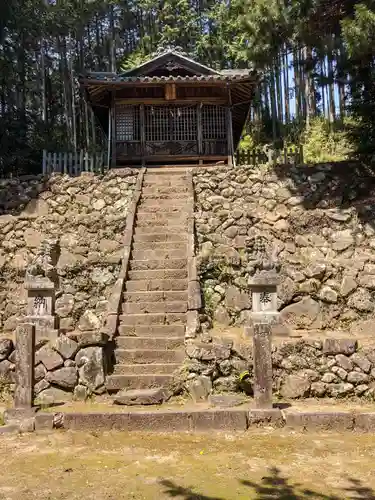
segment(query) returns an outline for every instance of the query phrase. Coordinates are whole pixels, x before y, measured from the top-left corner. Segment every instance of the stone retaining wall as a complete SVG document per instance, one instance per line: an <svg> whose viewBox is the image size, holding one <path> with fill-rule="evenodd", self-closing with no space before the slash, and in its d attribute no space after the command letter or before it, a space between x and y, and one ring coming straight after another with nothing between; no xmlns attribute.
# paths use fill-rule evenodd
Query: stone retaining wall
<svg viewBox="0 0 375 500"><path fill-rule="evenodd" d="M105 390L105 371L109 356L106 351L108 338L105 334L97 332L87 332L75 334L62 335L54 341L39 341L36 346L35 363L35 383L34 390L37 403L42 404L64 401L70 401L73 397L78 400L85 400L93 394L102 394ZM6 338L0 340L0 378L2 383L11 387L15 381L15 361L16 351L12 339Z"/></svg>
<svg viewBox="0 0 375 500"><path fill-rule="evenodd" d="M55 238L59 240L61 251L57 265L59 284L57 293L56 310L61 331L69 332L75 329L88 330L99 328L107 308L107 299L119 273L123 254L123 238L128 208L136 182L138 170L126 169L114 169L104 176L85 174L75 178L64 175L40 176L0 180L0 332L12 332L25 314L26 304L26 293L23 286L26 268L44 238Z"/></svg>
<svg viewBox="0 0 375 500"><path fill-rule="evenodd" d="M368 333L374 320L375 302L375 211L374 178L365 172L358 172L356 164L328 165L313 167L278 167L267 169L244 167L215 169L201 168L194 171L196 229L198 244L198 262L207 318L203 318L203 328L209 328L211 319L222 324L243 323L251 309L245 270L247 259L244 249L246 238L261 235L277 250L282 267L281 284L279 288L279 308L287 333L291 330L342 330L357 334Z"/></svg>
<svg viewBox="0 0 375 500"><path fill-rule="evenodd" d="M375 347L360 347L356 340L328 338L324 340L288 340L273 346L272 358L273 366L273 391L275 396L283 399L313 397L330 397L337 398L359 396L373 399L375 394ZM233 392L244 391L252 394L253 378L252 346L250 341L246 343L236 342L229 338L211 338L206 334L201 337L200 342L195 341L186 346L188 358L182 372L183 386L196 400L205 399L210 393Z"/></svg>

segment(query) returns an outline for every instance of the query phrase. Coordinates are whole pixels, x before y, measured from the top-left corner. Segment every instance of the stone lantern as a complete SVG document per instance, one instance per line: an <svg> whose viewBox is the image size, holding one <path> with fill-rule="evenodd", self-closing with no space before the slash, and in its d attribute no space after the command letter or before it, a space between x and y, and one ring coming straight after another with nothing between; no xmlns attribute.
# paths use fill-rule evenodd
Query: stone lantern
<svg viewBox="0 0 375 500"><path fill-rule="evenodd" d="M252 308L251 319L253 326L253 351L254 373L254 395L255 403L257 408L266 409L272 409L272 326L279 322L279 314L277 311L277 286L279 283L279 277L280 265L277 260L275 254L271 255L267 250L267 244L263 238L259 237L247 243L247 252L249 256L249 262L247 268L249 275L248 282L249 288L252 294Z"/></svg>

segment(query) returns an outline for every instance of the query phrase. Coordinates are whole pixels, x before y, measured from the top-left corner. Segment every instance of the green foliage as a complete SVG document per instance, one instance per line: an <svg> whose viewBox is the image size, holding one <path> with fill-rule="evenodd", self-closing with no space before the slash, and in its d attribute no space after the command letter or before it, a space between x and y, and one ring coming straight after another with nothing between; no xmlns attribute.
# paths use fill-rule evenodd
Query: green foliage
<svg viewBox="0 0 375 500"><path fill-rule="evenodd" d="M307 163L315 163L328 162L343 161L348 159L349 155L353 153L353 145L350 141L349 134L349 125L353 126L353 122L346 121L344 125L340 125L334 126L325 119L321 117L313 118L309 127L304 133L302 137L304 154L304 161Z"/></svg>

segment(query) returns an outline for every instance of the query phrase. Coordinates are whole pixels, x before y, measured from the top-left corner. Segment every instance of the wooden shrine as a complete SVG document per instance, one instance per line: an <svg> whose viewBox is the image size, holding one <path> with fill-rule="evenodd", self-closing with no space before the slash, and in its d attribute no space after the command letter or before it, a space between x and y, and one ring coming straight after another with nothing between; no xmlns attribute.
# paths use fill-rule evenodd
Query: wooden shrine
<svg viewBox="0 0 375 500"><path fill-rule="evenodd" d="M257 79L256 73L248 70L231 70L217 71L194 61L174 48L165 51L143 64L121 74L107 73L88 73L80 77L80 83L86 98L107 136L111 165L127 164L136 165L196 164L223 162L231 164L247 118Z"/></svg>

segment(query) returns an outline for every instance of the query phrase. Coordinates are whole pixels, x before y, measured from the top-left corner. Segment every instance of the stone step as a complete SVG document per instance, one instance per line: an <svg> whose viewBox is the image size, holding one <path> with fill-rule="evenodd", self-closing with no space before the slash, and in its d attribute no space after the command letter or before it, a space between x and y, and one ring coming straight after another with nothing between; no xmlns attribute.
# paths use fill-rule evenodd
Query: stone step
<svg viewBox="0 0 375 500"><path fill-rule="evenodd" d="M141 218L137 218L136 223L136 228L151 228L154 230L151 232L163 232L166 230L174 231L174 228L182 228L183 231L186 231L187 225L187 217L178 217L168 218L163 220L157 219L148 219L146 216ZM154 229L158 229L157 231Z"/></svg>
<svg viewBox="0 0 375 500"><path fill-rule="evenodd" d="M134 235L137 236L145 234L152 235L150 234L163 235L172 234L177 235L181 234L183 236L187 234L187 223L184 225L180 224L176 224L172 225L173 224L154 225L140 226L136 224Z"/></svg>
<svg viewBox="0 0 375 500"><path fill-rule="evenodd" d="M169 269L147 270L130 270L128 273L128 280L152 280L165 279L169 280L174 279L187 279L187 268L183 269Z"/></svg>
<svg viewBox="0 0 375 500"><path fill-rule="evenodd" d="M126 282L125 287L127 292L154 291L187 291L187 279L148 279L146 280L130 280Z"/></svg>
<svg viewBox="0 0 375 500"><path fill-rule="evenodd" d="M171 193L158 191L159 192L147 193L145 195L142 189L141 200L142 201L148 200L167 201L177 201L181 203L183 201L181 200L186 200L190 199L191 195L185 192L175 192Z"/></svg>
<svg viewBox="0 0 375 500"><path fill-rule="evenodd" d="M144 250L166 250L164 249L173 250L187 250L187 242L183 241L156 241L152 242L146 241L133 241L132 247L133 251Z"/></svg>
<svg viewBox="0 0 375 500"><path fill-rule="evenodd" d="M116 364L128 364L132 363L137 364L141 364L180 363L184 360L185 354L184 349L174 350L147 350L143 349L139 350L133 349L134 350L126 349L116 349L114 352Z"/></svg>
<svg viewBox="0 0 375 500"><path fill-rule="evenodd" d="M184 324L186 320L186 313L155 313L153 314L128 314L119 316L119 320L122 325L139 325L143 326L152 325L170 325L176 323L180 324Z"/></svg>
<svg viewBox="0 0 375 500"><path fill-rule="evenodd" d="M143 185L142 190L142 194L153 194L156 192L160 192L169 194L178 193L188 193L188 187L186 183L177 184L175 183L171 184L159 183L152 183L154 184Z"/></svg>
<svg viewBox="0 0 375 500"><path fill-rule="evenodd" d="M126 302L122 304L122 312L125 314L157 313L182 313L187 312L187 301L181 302L180 300L175 302L140 302L136 303L132 302Z"/></svg>
<svg viewBox="0 0 375 500"><path fill-rule="evenodd" d="M176 249L176 251L173 247L170 249L146 250L133 250L131 254L132 259L137 260L157 260L184 259L187 257L187 249Z"/></svg>
<svg viewBox="0 0 375 500"><path fill-rule="evenodd" d="M134 349L138 350L142 349L151 350L175 350L183 347L184 343L184 339L180 337L175 338L173 337L150 338L144 337L145 338L130 337L120 336L116 338L116 346L120 349L132 350Z"/></svg>
<svg viewBox="0 0 375 500"><path fill-rule="evenodd" d="M176 221L181 220L186 221L188 217L188 210L176 210L168 212L157 212L159 211L152 212L142 213L142 209L140 207L137 212L137 216L136 218L137 222L142 221L162 223L170 221Z"/></svg>
<svg viewBox="0 0 375 500"><path fill-rule="evenodd" d="M164 401L165 395L165 391L162 387L158 387L153 389L136 389L128 390L126 389L122 390L115 395L113 399L114 404L130 406L139 405L153 405L160 404Z"/></svg>
<svg viewBox="0 0 375 500"><path fill-rule="evenodd" d="M170 383L172 380L172 375L157 375L153 374L151 375L111 375L107 377L106 383L106 387L108 391L112 391L124 389L146 389L159 388Z"/></svg>
<svg viewBox="0 0 375 500"><path fill-rule="evenodd" d="M182 366L178 363L161 363L163 364L156 363L152 364L119 364L115 365L114 370L115 375L139 375L164 374L172 374Z"/></svg>
<svg viewBox="0 0 375 500"><path fill-rule="evenodd" d="M155 187L156 188L186 188L187 186L187 180L183 179L177 179L170 180L156 178L152 180L146 179L143 181L143 185L142 189L147 188Z"/></svg>
<svg viewBox="0 0 375 500"><path fill-rule="evenodd" d="M187 292L160 292L156 291L152 292L149 292L124 292L123 296L125 303L138 303L149 302L153 303L176 302L182 302L187 301Z"/></svg>
<svg viewBox="0 0 375 500"><path fill-rule="evenodd" d="M176 213L180 214L184 213L188 214L188 209L187 204L169 204L171 203L165 204L160 203L158 204L154 203L150 204L149 203L139 204L137 214L139 216L148 216L149 213Z"/></svg>
<svg viewBox="0 0 375 500"><path fill-rule="evenodd" d="M182 232L180 233L155 233L143 232L136 229L133 238L134 242L160 242L170 241L171 242L183 242L187 240L187 233Z"/></svg>
<svg viewBox="0 0 375 500"><path fill-rule="evenodd" d="M161 325L151 325L147 326L131 325L126 325L120 324L118 328L118 332L120 336L125 335L125 336L144 337L167 337L165 338L174 337L180 337L184 338L185 334L185 324Z"/></svg>
<svg viewBox="0 0 375 500"><path fill-rule="evenodd" d="M130 270L134 271L137 270L154 270L167 269L171 270L178 269L183 269L187 267L187 258L183 259L175 259L153 260L138 260L132 259L130 262Z"/></svg>

